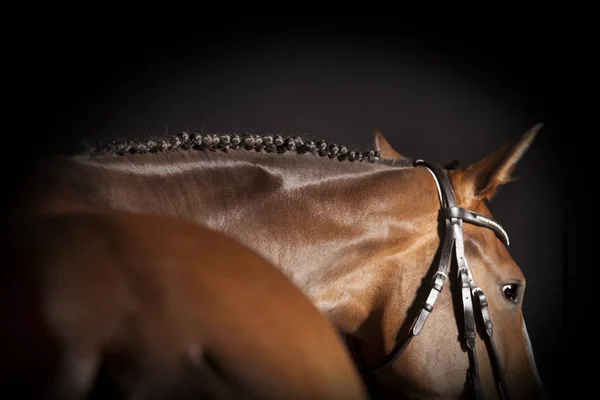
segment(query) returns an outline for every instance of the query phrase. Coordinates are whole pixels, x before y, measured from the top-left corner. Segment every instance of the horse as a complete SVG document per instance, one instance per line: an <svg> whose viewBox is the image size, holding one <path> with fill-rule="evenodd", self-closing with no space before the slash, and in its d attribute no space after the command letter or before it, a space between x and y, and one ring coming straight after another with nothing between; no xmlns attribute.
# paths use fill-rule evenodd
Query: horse
<svg viewBox="0 0 600 400"><path fill-rule="evenodd" d="M393 149L381 132L374 133L372 150L356 151L342 145L293 136L248 133L224 134L184 131L169 138L101 143L77 154L49 156L39 162L21 199L21 213L57 213L75 210L114 209L164 214L193 221L236 238L282 270L329 320L343 337L372 393L382 397L422 398L545 398L546 393L538 373L522 310L526 279L508 250L508 235L492 215L488 206L500 187L511 181L514 169L533 142L543 124L536 124L518 139L497 148L470 165L452 168L405 156ZM447 279L450 293L441 289Z"/></svg>
<svg viewBox="0 0 600 400"><path fill-rule="evenodd" d="M367 398L365 388L345 346L326 318L283 273L257 254L230 237L194 223L165 216L109 210L95 213L66 213L13 219L4 226L3 257L2 321L0 374L3 390L27 399L242 399L363 400Z"/></svg>

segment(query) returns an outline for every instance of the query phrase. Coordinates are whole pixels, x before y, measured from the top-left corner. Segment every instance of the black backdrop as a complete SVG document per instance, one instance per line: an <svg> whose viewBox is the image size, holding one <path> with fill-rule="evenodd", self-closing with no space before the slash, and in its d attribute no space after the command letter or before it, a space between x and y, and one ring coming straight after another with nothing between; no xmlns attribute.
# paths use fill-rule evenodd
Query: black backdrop
<svg viewBox="0 0 600 400"><path fill-rule="evenodd" d="M16 78L19 92L11 99L21 113L12 115L20 126L4 137L10 149L26 147L31 160L49 151L67 151L78 143L123 138L139 139L190 128L212 131L299 133L360 148L370 148L374 128L380 129L401 154L443 162L457 159L465 166L509 140L513 140L539 121L546 124L515 172L519 179L503 188L491 204L491 210L511 235L511 253L529 279L524 311L542 378L551 394L573 384L582 369L569 367L569 353L576 347L584 360L589 337L577 335L574 325L579 315L578 298L585 279L578 251L582 243L578 215L582 208L574 206L575 170L569 163L577 159L571 151L586 152L581 131L571 130L565 122L566 109L581 98L571 96L571 88L584 72L573 67L576 42L564 33L553 34L548 27L521 25L517 32L470 28L461 34L440 30L426 35L390 28L391 24L366 25L358 19L335 24L286 21L284 26L232 24L218 28L171 25L156 27L106 24L104 29L51 29L12 61L20 67L17 75L5 75L6 84ZM5 157L2 162L13 167L6 176L5 189L20 181L14 160Z"/></svg>

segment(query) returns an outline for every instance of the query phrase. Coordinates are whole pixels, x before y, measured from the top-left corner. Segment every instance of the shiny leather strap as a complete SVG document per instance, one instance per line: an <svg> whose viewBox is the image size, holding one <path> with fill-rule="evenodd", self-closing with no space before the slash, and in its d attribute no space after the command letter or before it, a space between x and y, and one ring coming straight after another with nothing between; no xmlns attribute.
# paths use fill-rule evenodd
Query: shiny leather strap
<svg viewBox="0 0 600 400"><path fill-rule="evenodd" d="M493 324L490 317L487 300L483 292L480 288L476 287L473 293L478 300L481 318L484 324L487 336L488 345L490 346L490 357L492 364L497 388L503 399L510 400L510 394L503 369L497 351L493 337Z"/></svg>
<svg viewBox="0 0 600 400"><path fill-rule="evenodd" d="M482 214L471 211L458 207L447 207L442 209L440 213L445 218L457 218L469 223L483 227L485 227L493 231L502 242L508 247L510 243L507 232L496 222L490 218Z"/></svg>

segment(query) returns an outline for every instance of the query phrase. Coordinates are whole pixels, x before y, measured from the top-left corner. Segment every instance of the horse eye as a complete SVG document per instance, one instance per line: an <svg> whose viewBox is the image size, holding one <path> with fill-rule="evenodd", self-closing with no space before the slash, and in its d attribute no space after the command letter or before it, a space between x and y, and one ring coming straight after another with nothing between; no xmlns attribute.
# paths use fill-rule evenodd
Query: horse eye
<svg viewBox="0 0 600 400"><path fill-rule="evenodd" d="M502 287L502 292L505 297L509 300L513 302L515 302L517 297L518 288L518 284L507 284Z"/></svg>

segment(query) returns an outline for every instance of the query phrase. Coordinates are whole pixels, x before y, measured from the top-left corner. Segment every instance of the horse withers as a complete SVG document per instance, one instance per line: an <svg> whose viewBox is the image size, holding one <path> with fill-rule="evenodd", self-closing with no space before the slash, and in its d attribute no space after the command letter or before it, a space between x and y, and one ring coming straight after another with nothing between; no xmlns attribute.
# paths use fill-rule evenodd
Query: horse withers
<svg viewBox="0 0 600 400"><path fill-rule="evenodd" d="M192 223L163 216L108 211L101 213L78 213L38 216L15 220L4 228L3 258L2 323L0 373L3 391L19 398L85 399L118 398L141 399L350 399L361 400L366 398L360 378L342 342L327 320L283 274L258 255L229 237Z"/></svg>
<svg viewBox="0 0 600 400"><path fill-rule="evenodd" d="M167 140L103 144L84 154L42 160L22 201L21 213L55 213L76 210L115 209L165 214L195 221L239 240L282 270L350 341L356 362L380 396L419 398L456 398L469 394L493 399L499 396L529 399L545 396L537 371L521 308L525 290L525 278L508 251L508 237L485 204L510 177L540 128L538 124L518 140L500 148L466 168L442 169L426 162L419 162L394 151L382 135L377 135L375 149L358 153L338 144L277 135L182 133ZM445 281L447 290L437 292Z"/></svg>

